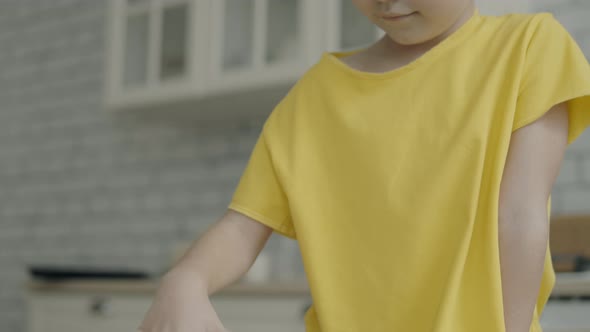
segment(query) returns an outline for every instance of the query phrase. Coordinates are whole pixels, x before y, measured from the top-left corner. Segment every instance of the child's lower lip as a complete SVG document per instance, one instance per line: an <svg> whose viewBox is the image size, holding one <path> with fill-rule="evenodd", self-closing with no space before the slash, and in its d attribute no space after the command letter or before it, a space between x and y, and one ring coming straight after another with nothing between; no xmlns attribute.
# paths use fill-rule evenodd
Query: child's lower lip
<svg viewBox="0 0 590 332"><path fill-rule="evenodd" d="M411 17L415 15L416 14L415 12L410 14L405 15L392 17L393 16L382 16L382 19L393 22L401 21Z"/></svg>

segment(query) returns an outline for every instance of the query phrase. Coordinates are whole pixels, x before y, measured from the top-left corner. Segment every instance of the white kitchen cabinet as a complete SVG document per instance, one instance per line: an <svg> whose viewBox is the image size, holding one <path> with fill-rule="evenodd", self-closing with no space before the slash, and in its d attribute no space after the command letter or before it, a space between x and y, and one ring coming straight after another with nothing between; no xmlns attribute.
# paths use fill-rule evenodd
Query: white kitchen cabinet
<svg viewBox="0 0 590 332"><path fill-rule="evenodd" d="M189 58L194 55L189 49L188 36L191 17L190 13L191 7L196 4L189 0L167 0L157 1L135 0L127 0L114 4L114 8L119 14L122 42L119 55L123 70L117 78L123 89L130 90L149 86L154 84L159 85L172 81L186 79L188 75L189 65Z"/></svg>
<svg viewBox="0 0 590 332"><path fill-rule="evenodd" d="M319 21L318 4L313 0L285 0L281 1L259 0L110 0L107 26L108 30L106 97L107 108L114 109L193 99L197 100L205 97L231 93L253 88L293 83L319 55L318 25Z"/></svg>
<svg viewBox="0 0 590 332"><path fill-rule="evenodd" d="M158 284L157 280L88 280L60 282L29 281L27 289L28 332L124 332L135 331L151 304L153 294ZM304 314L311 302L307 282L260 284L239 283L231 286L212 297L212 303L224 324L229 330L237 332L304 332ZM541 323L544 332L590 332L590 300L583 300L583 295L590 296L590 272L558 273L553 295L575 298L571 300L550 299L541 317Z"/></svg>
<svg viewBox="0 0 590 332"><path fill-rule="evenodd" d="M30 292L28 300L28 332L124 332L135 331L152 301L150 294L130 294L118 292L109 293L79 292L45 292ZM305 332L303 314L311 302L306 294L290 294L266 296L235 294L215 296L212 302L226 328L232 331L247 332ZM552 300L548 303L541 319L544 332L590 332L590 301L573 300L563 301Z"/></svg>
<svg viewBox="0 0 590 332"><path fill-rule="evenodd" d="M321 28L317 10L322 5L316 0L212 0L211 5L211 24L209 66L208 94L269 86L278 83L294 82L317 58L319 54L317 35Z"/></svg>
<svg viewBox="0 0 590 332"><path fill-rule="evenodd" d="M285 91L313 64L318 61L323 52L358 48L369 44L384 34L346 0L126 0L110 0L107 27L107 75L105 83L107 109L117 109L183 101L197 101L215 98L221 99L255 89L264 91L280 87Z"/></svg>
<svg viewBox="0 0 590 332"><path fill-rule="evenodd" d="M198 48L207 48L209 24L209 0L110 0L107 18L107 34L106 63L107 73L105 81L105 103L108 109L138 105L144 105L164 101L174 101L188 95L202 93L205 80L196 78L201 77L207 66L206 53Z"/></svg>
<svg viewBox="0 0 590 332"><path fill-rule="evenodd" d="M385 34L359 12L351 0L110 0L107 27L107 47L106 105L108 109L116 109L182 102L192 102L231 99L234 105L245 105L236 96L245 95L252 100L258 100L268 92L280 89L283 93L326 51L350 50L367 46ZM513 11L526 12L530 10L531 0L477 0L482 14L500 14ZM208 103L200 109L217 109ZM272 109L273 104L253 106ZM258 90L258 96L249 92Z"/></svg>
<svg viewBox="0 0 590 332"><path fill-rule="evenodd" d="M150 303L147 296L122 295L87 293L76 293L45 292L29 294L28 302L28 332L84 331L88 332L115 331L135 331L141 318L148 308Z"/></svg>
<svg viewBox="0 0 590 332"><path fill-rule="evenodd" d="M141 281L134 286L130 282L122 286L107 282L95 282L87 286L75 286L77 290L31 290L28 294L28 332L135 332L151 303L154 285L141 286ZM274 290L272 294L250 290L248 294L227 292L214 296L212 302L225 327L232 331L245 332L304 332L305 328L303 319L304 311L310 304L309 296L305 293L291 293ZM93 287L101 287L103 291L92 290ZM103 290L112 286L112 292Z"/></svg>

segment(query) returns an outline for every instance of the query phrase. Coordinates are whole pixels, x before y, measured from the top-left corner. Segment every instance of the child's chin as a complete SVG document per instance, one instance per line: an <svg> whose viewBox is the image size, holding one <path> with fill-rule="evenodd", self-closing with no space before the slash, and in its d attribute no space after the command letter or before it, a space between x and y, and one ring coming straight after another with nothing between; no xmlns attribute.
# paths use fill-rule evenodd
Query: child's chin
<svg viewBox="0 0 590 332"><path fill-rule="evenodd" d="M429 36L411 34L389 33L387 34L389 38L399 45L410 46L422 44L434 39L433 37Z"/></svg>

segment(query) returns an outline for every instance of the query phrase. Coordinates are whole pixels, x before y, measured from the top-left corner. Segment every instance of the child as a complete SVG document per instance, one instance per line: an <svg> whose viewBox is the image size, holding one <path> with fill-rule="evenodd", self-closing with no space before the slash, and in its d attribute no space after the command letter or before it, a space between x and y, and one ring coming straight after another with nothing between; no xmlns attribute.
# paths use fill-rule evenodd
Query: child
<svg viewBox="0 0 590 332"><path fill-rule="evenodd" d="M518 14L495 17L479 15L472 0L352 0L362 13L387 33L382 39L367 48L344 52L327 52L305 73L268 117L226 213L185 255L163 279L140 330L145 332L224 331L207 297L244 275L273 231L299 241L313 302L305 317L307 332L380 331L429 332L540 332L539 319L555 281L548 243L550 195L565 150L590 124L590 67L569 33L549 14Z"/></svg>

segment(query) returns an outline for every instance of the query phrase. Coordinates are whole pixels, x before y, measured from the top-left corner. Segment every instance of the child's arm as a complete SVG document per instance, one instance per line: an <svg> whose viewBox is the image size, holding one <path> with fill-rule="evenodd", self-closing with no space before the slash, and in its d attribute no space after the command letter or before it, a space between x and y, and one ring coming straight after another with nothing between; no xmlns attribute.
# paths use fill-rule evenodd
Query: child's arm
<svg viewBox="0 0 590 332"><path fill-rule="evenodd" d="M238 280L251 266L262 249L272 232L270 228L242 214L229 209L225 214L196 241L192 245L171 270L162 278L154 300L139 329L143 332L210 331L225 331L209 300L209 295Z"/></svg>
<svg viewBox="0 0 590 332"><path fill-rule="evenodd" d="M230 209L229 208L219 221L207 230L199 240L194 242L190 248L171 271L170 273L185 273L192 274L208 291L209 295L236 281L247 272L264 246L272 232L272 229L247 216Z"/></svg>
<svg viewBox="0 0 590 332"><path fill-rule="evenodd" d="M549 231L549 224L547 206L549 196L558 173L567 147L568 129L568 116L566 103L562 103L554 107L535 122L517 130L512 135L500 191L499 222L499 240L505 323L507 332L528 332L531 324L542 276Z"/></svg>

